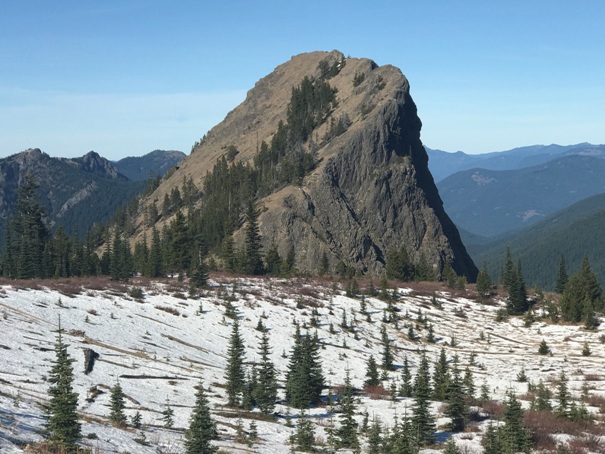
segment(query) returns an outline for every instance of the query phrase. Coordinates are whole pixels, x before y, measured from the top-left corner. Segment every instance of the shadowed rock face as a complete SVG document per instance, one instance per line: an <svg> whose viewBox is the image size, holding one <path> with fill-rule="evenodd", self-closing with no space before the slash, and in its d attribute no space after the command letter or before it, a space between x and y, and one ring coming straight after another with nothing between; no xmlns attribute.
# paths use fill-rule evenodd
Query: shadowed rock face
<svg viewBox="0 0 605 454"><path fill-rule="evenodd" d="M399 69L391 66L379 67L369 59L347 59L338 51L305 53L295 57L258 82L241 105L232 111L223 122L211 130L202 144L182 162L181 168L150 197L158 198L186 176L198 181L231 144L241 151L235 160L251 161L260 140L270 141L280 119L284 120L291 90L306 76L320 77L320 62L339 66L339 72L328 81L337 91L338 106L329 114L335 121L346 116L349 126L343 134L328 138L330 118L313 131L312 138L319 162L314 171L307 175L301 186L289 186L261 200L260 230L266 246L274 242L283 258L294 244L297 268L302 271L316 271L324 251L333 269L340 260L362 272L379 273L383 269L388 251L405 245L412 259L418 262L422 256L440 273L446 261L451 261L455 271L474 281L477 270L461 242L456 228L447 215L427 165L428 157L420 139L421 122L410 94L408 82Z"/></svg>

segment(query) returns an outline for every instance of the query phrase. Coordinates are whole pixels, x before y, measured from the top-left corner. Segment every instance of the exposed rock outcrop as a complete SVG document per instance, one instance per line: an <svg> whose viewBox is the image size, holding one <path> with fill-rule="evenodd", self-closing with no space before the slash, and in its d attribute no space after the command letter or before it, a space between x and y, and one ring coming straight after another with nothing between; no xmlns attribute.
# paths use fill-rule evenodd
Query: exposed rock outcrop
<svg viewBox="0 0 605 454"><path fill-rule="evenodd" d="M337 107L329 114L332 120L346 119L347 129L338 135L330 134L330 118L312 132L312 141L317 153L318 164L299 186L288 186L261 200L260 230L266 246L274 242L283 257L294 244L298 270L315 271L325 251L333 268L340 260L362 272L379 273L384 266L388 250L405 245L412 259L418 262L422 257L439 272L447 261L451 261L455 271L474 279L478 271L466 252L456 228L447 215L427 165L428 158L420 139L421 122L410 94L408 82L399 69L389 65L380 67L368 59L346 59L339 51L306 53L296 56L257 83L242 104L228 114L224 121L210 131L199 146L179 166L179 170L166 180L149 199L161 200L163 195L189 177L200 187L206 173L229 146L235 146L239 152L235 160L251 161L261 140L269 142L280 120L285 120L292 88L298 86L305 76L318 78L326 67L338 69L328 83L337 90Z"/></svg>

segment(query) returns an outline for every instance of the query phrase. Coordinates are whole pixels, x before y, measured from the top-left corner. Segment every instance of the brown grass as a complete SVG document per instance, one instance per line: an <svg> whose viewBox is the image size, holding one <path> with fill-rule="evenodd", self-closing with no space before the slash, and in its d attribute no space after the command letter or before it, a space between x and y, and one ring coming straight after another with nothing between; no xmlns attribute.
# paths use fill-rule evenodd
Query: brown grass
<svg viewBox="0 0 605 454"><path fill-rule="evenodd" d="M156 305L155 308L171 314L176 316L180 316L180 312L176 309L171 307L165 306Z"/></svg>
<svg viewBox="0 0 605 454"><path fill-rule="evenodd" d="M381 384L376 386L367 386L363 388L363 392L372 400L381 400L390 399L390 395L389 391L385 389Z"/></svg>

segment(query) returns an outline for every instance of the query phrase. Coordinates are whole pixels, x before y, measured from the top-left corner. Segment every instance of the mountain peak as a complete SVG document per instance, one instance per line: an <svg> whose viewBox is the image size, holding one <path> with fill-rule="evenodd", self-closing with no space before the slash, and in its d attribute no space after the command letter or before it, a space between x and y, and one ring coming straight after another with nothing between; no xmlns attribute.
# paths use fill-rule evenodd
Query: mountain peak
<svg viewBox="0 0 605 454"><path fill-rule="evenodd" d="M409 91L409 83L401 71L391 65L379 66L367 58L345 58L340 51L322 52L317 51L295 56L258 81L248 93L246 99L206 135L172 175L163 182L147 201L161 200L189 179L200 189L206 177L220 160L257 167L260 174L272 169L283 174L277 184L267 184L274 176L258 177L254 191L260 210L259 224L265 250L274 244L283 258L296 246L295 261L299 271L315 272L323 256L327 256L334 272L339 261L356 272L381 274L390 251L405 245L414 264L422 263L438 273L450 261L457 272L474 280L476 269L460 240L457 230L443 209L441 200L427 166L428 158L420 139L421 122ZM288 163L296 161L301 156L307 156L307 169L297 177L286 176ZM272 162L261 163L260 148L275 156ZM237 244L243 240L242 231L236 231L234 237Z"/></svg>

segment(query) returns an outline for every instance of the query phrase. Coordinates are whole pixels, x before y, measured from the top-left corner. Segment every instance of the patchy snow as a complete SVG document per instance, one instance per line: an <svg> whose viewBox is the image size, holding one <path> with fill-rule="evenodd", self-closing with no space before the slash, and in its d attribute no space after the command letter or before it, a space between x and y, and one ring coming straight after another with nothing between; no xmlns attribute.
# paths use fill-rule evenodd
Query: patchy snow
<svg viewBox="0 0 605 454"><path fill-rule="evenodd" d="M41 405L47 401L47 378L54 356L54 346L59 316L74 364L74 387L78 394L84 444L104 452L183 452L183 431L187 426L195 395L194 386L203 380L221 438L214 443L233 452L281 453L291 450L287 443L294 429L285 425L288 413L295 422L298 412L278 404L276 421L256 420L260 440L251 447L235 441L238 412L225 406L224 371L232 321L224 315L225 298L230 298L237 309L248 363L257 362L260 333L255 329L260 316L269 331L273 359L283 385L293 339L295 321L304 327L310 324L312 308L316 306L321 318L317 332L324 347L320 352L327 383L332 387L342 384L348 368L354 387L362 388L368 359L371 354L380 362L382 349L380 329L387 303L375 298L365 298L371 321L359 313L360 300L347 297L331 284L313 281L221 277L199 299L187 298L168 283L156 283L144 289L144 299L136 300L116 290L83 290L80 294L68 296L46 288L30 289L5 285L0 293L0 453L20 453L26 445L43 440L39 432L46 420ZM434 363L441 348L445 346L448 358L459 355L461 367L471 366L477 390L485 381L494 397L501 400L509 387L521 395L527 391L527 384L515 380L522 368L531 381L537 383L540 378L550 387L563 370L570 379L571 392L578 395L585 379L589 379L592 394L605 396L602 365L605 346L600 340L603 330L588 332L577 326L552 325L539 321L527 329L519 318L497 323L494 315L503 304L485 305L466 298L452 298L445 290L436 294L438 305L431 304L432 295L419 295L410 288L400 289L394 306L402 320L385 325L394 345L395 364L401 365L406 354L414 375L422 349ZM358 407L360 423L363 410L390 426L394 417L411 413L412 399L374 400L360 394ZM115 428L108 423L110 389L119 380L126 397L126 412L129 419L138 411L142 413L143 431ZM317 425L316 437L326 440L325 428L338 422L338 415L321 406L308 412ZM459 445L466 445L465 452L479 452L482 423L475 432L454 435ZM84 348L91 348L100 354L91 373L84 375ZM419 310L433 326L437 344L426 343L426 328L416 321ZM165 429L160 415L168 402L174 411L174 428ZM440 427L449 421L441 413L444 405L436 401L432 406ZM349 323L355 320L355 332L340 329L344 309ZM407 338L407 325L412 321L420 340L412 341ZM553 353L542 357L536 353L543 338ZM590 345L592 356L580 354L585 341ZM90 389L95 388L102 393L87 401ZM242 413L244 429L248 429L251 420ZM444 443L449 434L440 430L438 439ZM399 383L399 370L388 374ZM455 338L455 347L446 344ZM440 451L425 448L424 453Z"/></svg>

